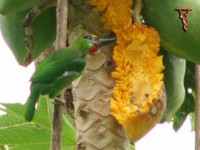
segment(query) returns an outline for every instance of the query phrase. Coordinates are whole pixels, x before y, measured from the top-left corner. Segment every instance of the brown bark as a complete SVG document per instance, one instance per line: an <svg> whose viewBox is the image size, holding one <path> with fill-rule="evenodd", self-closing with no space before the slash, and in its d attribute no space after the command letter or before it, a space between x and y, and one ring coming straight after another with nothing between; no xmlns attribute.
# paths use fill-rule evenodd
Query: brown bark
<svg viewBox="0 0 200 150"><path fill-rule="evenodd" d="M114 68L114 63L112 57L113 46L106 46L101 49L101 52L93 57L88 58L88 63L80 78L73 82L73 95L75 111L75 121L77 140L77 149L80 150L129 150L130 148L129 140L126 135L123 129L114 118L110 113L110 99L112 95L112 89L115 84L115 80L111 77L111 73ZM87 2L87 0L77 0L75 1L71 1L69 9L69 43L71 43L79 37L88 34L95 34L100 37L111 37L112 33L104 29L104 25L102 24L100 14L92 10L93 8Z"/></svg>
<svg viewBox="0 0 200 150"><path fill-rule="evenodd" d="M195 150L200 150L200 65L196 64L195 68L195 72L196 88L196 93L195 108Z"/></svg>
<svg viewBox="0 0 200 150"><path fill-rule="evenodd" d="M109 53L102 52L97 55L93 57L89 58L87 66L83 74L80 78L73 82L73 89L75 112L75 121L77 132L77 150L112 150L110 149L118 150L126 150L130 149L129 141L121 126L117 122L114 118L110 113L110 109L109 107L110 103L110 99L112 95L112 89L115 84L114 80L111 76L111 71L113 70L114 64ZM101 49L107 52L113 51L111 46L109 47L105 47Z"/></svg>
<svg viewBox="0 0 200 150"><path fill-rule="evenodd" d="M66 47L67 31L67 24L68 0L58 0L57 3L57 40L57 50L61 49L62 48ZM61 150L61 142L62 128L63 110L63 105L59 102L57 102L54 105L53 122L52 142L52 146L51 149L54 150ZM59 98L63 99L64 98L63 93L61 93L61 97ZM56 99L54 100L56 101Z"/></svg>

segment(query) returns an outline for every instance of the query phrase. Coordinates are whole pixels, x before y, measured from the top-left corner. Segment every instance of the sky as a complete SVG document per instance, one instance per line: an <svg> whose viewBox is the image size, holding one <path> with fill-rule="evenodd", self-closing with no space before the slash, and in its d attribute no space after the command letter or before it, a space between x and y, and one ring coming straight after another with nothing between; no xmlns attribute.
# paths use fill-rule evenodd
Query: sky
<svg viewBox="0 0 200 150"><path fill-rule="evenodd" d="M26 68L19 65L16 60L11 51L6 44L3 39L0 32L0 67L1 71L0 76L0 102L7 102L11 103L20 102L24 103L29 93L29 84L30 86L29 80L31 75L34 70L34 65L32 64L28 67Z"/></svg>
<svg viewBox="0 0 200 150"><path fill-rule="evenodd" d="M30 84L29 80L34 70L34 64L29 65L27 68L20 66L15 59L11 51L6 44L2 37L0 32L0 89L0 102L9 103L25 103L26 100L29 94L29 88ZM136 150L177 150L175 149L182 150L194 150L194 132L191 132L190 121L188 117L186 121L180 130L176 133L173 131L172 127L172 123L169 123L159 124L155 127L144 137L139 141L136 144Z"/></svg>

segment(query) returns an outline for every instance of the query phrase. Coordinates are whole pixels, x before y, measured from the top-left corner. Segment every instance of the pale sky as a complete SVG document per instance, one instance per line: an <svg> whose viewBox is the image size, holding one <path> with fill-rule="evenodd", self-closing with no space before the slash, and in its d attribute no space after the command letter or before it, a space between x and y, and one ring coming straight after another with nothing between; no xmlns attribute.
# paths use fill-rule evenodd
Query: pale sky
<svg viewBox="0 0 200 150"><path fill-rule="evenodd" d="M24 103L26 100L29 94L29 84L30 86L29 80L34 70L34 65L32 64L28 67L26 68L19 65L16 61L12 53L3 40L0 33L0 67L1 71L0 76L0 102L11 103L18 103L16 102ZM159 124L144 137L139 141L136 144L136 150L194 150L194 132L191 132L190 122L189 117L186 121L186 122L182 128L177 132L179 133L175 133L172 128L172 124Z"/></svg>

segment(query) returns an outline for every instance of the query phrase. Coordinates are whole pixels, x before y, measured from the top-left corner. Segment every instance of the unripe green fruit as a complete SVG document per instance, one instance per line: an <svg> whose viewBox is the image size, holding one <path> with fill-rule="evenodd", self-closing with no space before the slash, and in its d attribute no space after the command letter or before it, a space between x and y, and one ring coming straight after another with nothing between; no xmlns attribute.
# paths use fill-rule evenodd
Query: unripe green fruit
<svg viewBox="0 0 200 150"><path fill-rule="evenodd" d="M200 16L199 18L200 10L200 4L199 0L145 0L143 1L144 5L142 13L142 14L146 23L147 24L156 28L158 31L161 37L161 46L166 50L178 56L189 60L193 62L200 63L200 44L199 40L200 34ZM191 8L192 10L186 18L187 18L188 24L188 31L186 32L183 28L183 23L182 19L181 19L178 11L176 9L178 8Z"/></svg>

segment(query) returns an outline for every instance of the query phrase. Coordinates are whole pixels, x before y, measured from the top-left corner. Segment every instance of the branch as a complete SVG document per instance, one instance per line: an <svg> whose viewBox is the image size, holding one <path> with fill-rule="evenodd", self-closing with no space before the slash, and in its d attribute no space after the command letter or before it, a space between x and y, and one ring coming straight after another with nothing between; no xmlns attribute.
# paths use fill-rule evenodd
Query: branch
<svg viewBox="0 0 200 150"><path fill-rule="evenodd" d="M60 49L66 47L67 35L67 24L68 8L68 0L58 0L57 5L57 49Z"/></svg>
<svg viewBox="0 0 200 150"><path fill-rule="evenodd" d="M66 47L67 31L67 20L68 12L67 14L68 8L68 0L58 0L57 3L57 40L57 50L62 48ZM53 123L52 143L52 150L61 150L61 138L62 128L63 110L63 106L61 103L57 103L57 101L54 105ZM61 99L63 98L63 94L61 92Z"/></svg>
<svg viewBox="0 0 200 150"><path fill-rule="evenodd" d="M195 150L200 150L200 65L196 64L195 69L195 78L196 82L195 80L196 86L196 94L195 99L196 97L195 104Z"/></svg>

